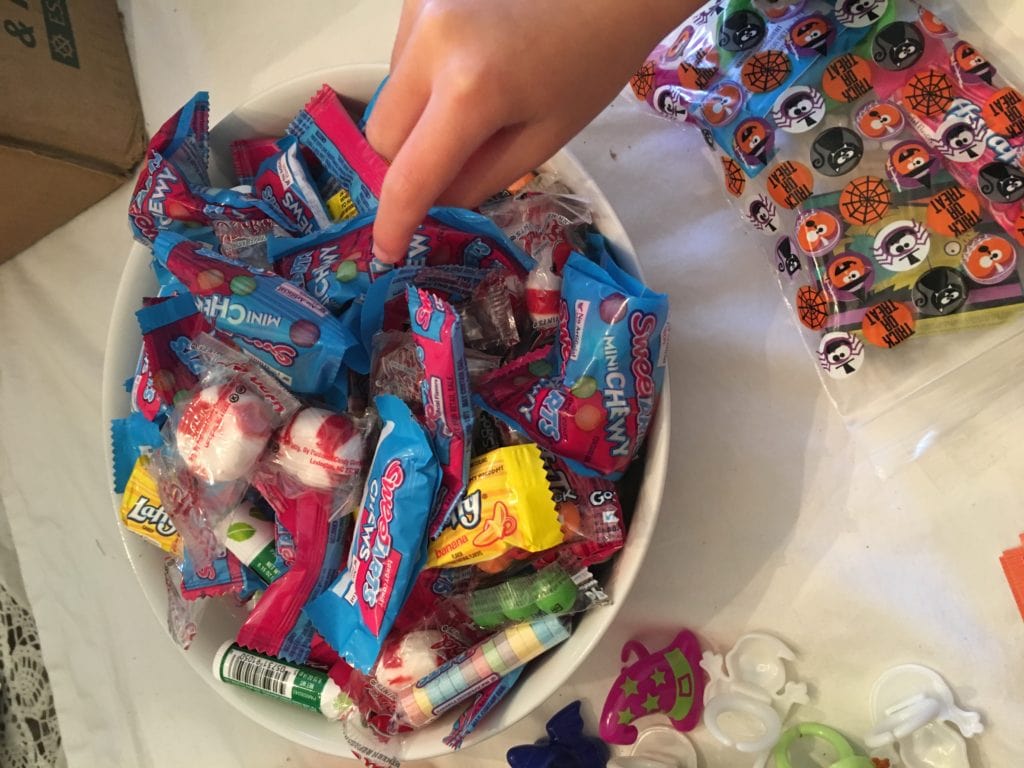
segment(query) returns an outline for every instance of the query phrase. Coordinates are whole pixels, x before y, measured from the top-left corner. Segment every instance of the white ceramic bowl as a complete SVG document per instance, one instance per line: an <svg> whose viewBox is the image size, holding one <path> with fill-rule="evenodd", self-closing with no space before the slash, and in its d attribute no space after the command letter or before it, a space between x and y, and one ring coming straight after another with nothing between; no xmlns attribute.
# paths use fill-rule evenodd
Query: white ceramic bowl
<svg viewBox="0 0 1024 768"><path fill-rule="evenodd" d="M604 583L615 604L583 615L570 639L535 663L507 698L466 741L466 747L494 735L517 722L554 694L586 657L610 625L627 594L644 559L660 505L665 476L668 451L669 388L667 375L661 402L648 438L646 471L632 516L626 544L614 561ZM338 724L327 722L318 715L214 680L210 672L213 655L225 639L234 636L244 617L244 611L219 602L206 608L197 638L185 658L214 690L247 716L289 740L326 753L343 756L351 755ZM224 183L232 176L228 143L239 137L283 135L288 122L323 82L356 99L368 100L387 71L382 65L344 67L316 72L285 83L249 100L220 122L211 132L211 173L215 183ZM133 374L142 339L133 313L141 306L141 296L152 295L157 287L149 265L150 250L136 243L129 254L113 309L106 350L103 387L104 423L127 414L130 402L122 384ZM621 224L595 183L569 153L563 150L547 164L577 193L591 201L596 226L609 239L622 266L639 277L640 266ZM166 599L160 550L121 528L128 559L159 622L166 622ZM449 752L441 740L451 725L449 718L408 736L403 746L404 759L425 759ZM115 514L120 505L120 495L113 495ZM109 440L105 440L109 468L111 459Z"/></svg>

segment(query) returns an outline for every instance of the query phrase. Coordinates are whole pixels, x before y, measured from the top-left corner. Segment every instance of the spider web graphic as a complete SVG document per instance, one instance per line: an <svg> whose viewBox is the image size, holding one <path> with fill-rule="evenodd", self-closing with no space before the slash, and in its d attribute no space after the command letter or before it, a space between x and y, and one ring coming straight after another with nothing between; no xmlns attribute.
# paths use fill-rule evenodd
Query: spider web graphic
<svg viewBox="0 0 1024 768"><path fill-rule="evenodd" d="M741 168L735 161L730 158L722 156L722 163L727 190L735 196L741 196L745 187L746 178Z"/></svg>
<svg viewBox="0 0 1024 768"><path fill-rule="evenodd" d="M880 220L889 209L891 202L891 194L884 181L876 177L864 176L851 181L842 191L839 201L840 209L845 220L852 224L866 225Z"/></svg>
<svg viewBox="0 0 1024 768"><path fill-rule="evenodd" d="M630 77L630 85L635 95L640 99L646 99L650 94L653 89L655 74L654 63L647 61Z"/></svg>
<svg viewBox="0 0 1024 768"><path fill-rule="evenodd" d="M828 302L823 292L812 287L804 285L798 291L796 297L796 306L799 318L802 324L812 330L819 330L824 327L828 317Z"/></svg>
<svg viewBox="0 0 1024 768"><path fill-rule="evenodd" d="M759 93L763 93L773 90L781 85L791 73L791 65L789 59L783 52L776 50L767 50L751 56L743 66L741 73L744 82L750 90Z"/></svg>
<svg viewBox="0 0 1024 768"><path fill-rule="evenodd" d="M904 97L909 107L916 113L924 117L934 117L943 114L953 100L953 86L949 79L944 73L934 70L916 74L908 83L905 88Z"/></svg>

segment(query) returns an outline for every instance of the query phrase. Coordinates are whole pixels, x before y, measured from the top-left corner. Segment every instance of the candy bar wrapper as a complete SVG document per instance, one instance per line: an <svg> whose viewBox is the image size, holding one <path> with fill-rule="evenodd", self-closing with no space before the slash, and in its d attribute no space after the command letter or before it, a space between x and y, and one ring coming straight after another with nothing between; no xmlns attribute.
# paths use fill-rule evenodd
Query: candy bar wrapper
<svg viewBox="0 0 1024 768"><path fill-rule="evenodd" d="M455 507L460 501L468 479L470 440L472 432L473 412L461 322L453 307L434 294L410 286L407 290L408 309L413 334L424 373L421 389L425 422L433 443L434 451L441 468L441 485L435 513L427 528L428 539L433 540L441 531Z"/></svg>
<svg viewBox="0 0 1024 768"><path fill-rule="evenodd" d="M167 616L168 633L183 650L188 650L198 631L199 623L208 601L188 601L182 595L183 575L178 563L172 557L166 557L164 561L165 592L168 601Z"/></svg>
<svg viewBox="0 0 1024 768"><path fill-rule="evenodd" d="M274 524L276 556L275 563L277 569L282 571L286 570L294 563L295 553L295 546L294 539L290 531L283 525L279 519L275 518Z"/></svg>
<svg viewBox="0 0 1024 768"><path fill-rule="evenodd" d="M149 458L141 455L137 460L130 476L124 488L119 514L124 527L154 544L175 557L180 557L182 553L182 543L178 532L160 500L157 484L149 469Z"/></svg>
<svg viewBox="0 0 1024 768"><path fill-rule="evenodd" d="M451 732L442 740L446 745L456 750L460 749L465 739L494 708L514 687L518 681L524 668L520 667L508 673L476 695L469 707L459 716L453 724Z"/></svg>
<svg viewBox="0 0 1024 768"><path fill-rule="evenodd" d="M925 6L906 0L817 2L797 3L734 2L708 5L658 46L631 81L634 96L674 121L694 124L702 131L714 166L746 224L763 239L765 257L797 319L828 395L883 475L916 457L942 433L974 415L1013 380L1005 343L1023 330L1019 316L1024 300L1016 255L1024 242L1024 169L1024 96L1008 82L975 43L965 41ZM949 334L986 327L985 333Z"/></svg>
<svg viewBox="0 0 1024 768"><path fill-rule="evenodd" d="M483 407L526 432L543 449L564 457L575 471L618 479L641 448L658 402L667 362L668 296L654 292L618 268L610 259L601 266L574 252L565 265L558 331L550 350L542 348L496 371L481 383L476 396Z"/></svg>
<svg viewBox="0 0 1024 768"><path fill-rule="evenodd" d="M111 427L113 486L115 494L123 492L140 457L149 453L163 444L163 440L159 427L139 413L131 413L127 418L112 420Z"/></svg>
<svg viewBox="0 0 1024 768"><path fill-rule="evenodd" d="M564 544L533 560L535 566L557 561L582 566L590 566L606 561L625 544L625 529L620 498L615 484L605 478L584 476L574 472L562 458L545 452L542 456L548 472L548 481L553 493L565 540Z"/></svg>
<svg viewBox="0 0 1024 768"><path fill-rule="evenodd" d="M274 484L262 482L264 478L257 476L255 485L293 535L295 543L295 560L289 570L270 585L239 631L236 640L243 647L278 657L297 664L304 664L309 656L314 630L312 622L304 612L335 578L342 561L345 534L348 529L348 517L331 520L333 500L329 492L311 490L297 497L291 497L279 492Z"/></svg>
<svg viewBox="0 0 1024 768"><path fill-rule="evenodd" d="M374 400L383 425L369 473L360 510L357 515L346 568L336 582L306 609L317 630L350 665L365 674L371 669L425 559L424 541L426 526L433 513L439 482L440 470L427 434L401 400L383 394Z"/></svg>
<svg viewBox="0 0 1024 768"><path fill-rule="evenodd" d="M159 397L153 380L150 362L143 347L140 352L134 376L125 383L125 388L130 394L130 413L139 414L148 421L161 424L166 417L168 408Z"/></svg>
<svg viewBox="0 0 1024 768"><path fill-rule="evenodd" d="M367 345L377 333L409 330L410 325L407 290L410 286L429 291L455 306L461 305L469 300L487 272L483 270L457 265L437 266L405 266L383 274L370 285L366 296L364 309L361 315L361 336Z"/></svg>
<svg viewBox="0 0 1024 768"><path fill-rule="evenodd" d="M297 235L306 235L320 230L330 225L331 219L320 197L310 172L302 158L297 140L293 137L286 137L278 142L280 152L264 160L253 183L253 194L265 203L275 221L288 232Z"/></svg>
<svg viewBox="0 0 1024 768"><path fill-rule="evenodd" d="M511 626L450 661L398 694L398 714L403 721L415 728L421 727L431 722L491 685L496 681L567 639L570 633L568 626L558 617L547 615L540 618Z"/></svg>
<svg viewBox="0 0 1024 768"><path fill-rule="evenodd" d="M200 370L198 356L191 343L199 334L212 330L210 323L196 308L195 303L190 295L183 294L144 308L136 312L143 338L143 347L149 366L150 376L153 387L163 403L172 408L176 397L187 396L197 383Z"/></svg>
<svg viewBox="0 0 1024 768"><path fill-rule="evenodd" d="M288 127L288 132L313 152L325 170L346 193L356 211L360 214L369 213L377 207L381 189L388 165L375 151L349 116L336 93L325 84Z"/></svg>
<svg viewBox="0 0 1024 768"><path fill-rule="evenodd" d="M428 545L427 568L471 565L498 558L512 548L530 552L539 552L558 545L563 541L563 535L540 452L536 445L528 444L497 449L473 459L469 466L468 482L464 496L452 513L444 518L438 534Z"/></svg>
<svg viewBox="0 0 1024 768"><path fill-rule="evenodd" d="M358 298L366 294L374 280L396 267L456 265L480 269L500 265L513 274L524 278L535 263L513 243L487 217L456 208L433 208L413 236L407 253L395 266L387 265L374 259L372 253L372 229L375 216L373 212L337 223L318 233L299 239L270 239L269 254L275 272L303 288L334 314L339 314Z"/></svg>
<svg viewBox="0 0 1024 768"><path fill-rule="evenodd" d="M191 558L186 547L181 567L182 577L181 593L186 600L191 601L206 597L214 597L226 594L240 592L243 587L242 563L232 553L226 552L222 555L213 559L208 566L197 568Z"/></svg>
<svg viewBox="0 0 1024 768"><path fill-rule="evenodd" d="M341 358L355 341L344 327L304 291L275 274L233 263L205 248L178 235L163 232L154 245L155 256L187 285L200 311L215 325L216 329L271 370L294 392L305 394L322 394L328 391L338 378Z"/></svg>

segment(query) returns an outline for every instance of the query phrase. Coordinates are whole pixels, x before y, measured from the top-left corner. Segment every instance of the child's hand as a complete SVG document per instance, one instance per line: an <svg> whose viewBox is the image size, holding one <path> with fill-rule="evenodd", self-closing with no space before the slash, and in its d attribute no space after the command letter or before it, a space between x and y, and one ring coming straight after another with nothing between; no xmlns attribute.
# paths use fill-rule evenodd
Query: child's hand
<svg viewBox="0 0 1024 768"><path fill-rule="evenodd" d="M606 106L663 35L699 4L695 0L406 0L392 56L391 78L382 91L366 128L370 143L393 163L384 181L374 232L374 252L381 261L395 262L405 253L413 232L433 203L473 207L549 158Z"/></svg>

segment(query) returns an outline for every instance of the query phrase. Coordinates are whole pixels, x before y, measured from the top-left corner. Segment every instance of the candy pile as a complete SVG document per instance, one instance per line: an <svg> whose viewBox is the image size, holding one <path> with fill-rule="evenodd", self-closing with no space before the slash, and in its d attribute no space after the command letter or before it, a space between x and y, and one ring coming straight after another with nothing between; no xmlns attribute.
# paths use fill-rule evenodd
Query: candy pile
<svg viewBox="0 0 1024 768"><path fill-rule="evenodd" d="M892 438L918 447L921 438L988 404L991 396L968 392L960 375L964 364L1021 330L1004 324L1024 307L1017 253L1024 243L1024 98L982 53L925 8L909 0L730 0L708 4L660 45L630 81L636 97L664 116L699 127L726 192L752 231L763 237L765 254L803 328L826 388L852 427L880 419L894 422ZM926 336L998 324L1001 330L934 339ZM926 389L936 395L926 407L919 396ZM1006 371L1006 387L1017 379Z"/></svg>
<svg viewBox="0 0 1024 768"><path fill-rule="evenodd" d="M208 97L200 93L169 120L152 140L128 213L136 238L151 246L159 291L137 313L144 345L130 390L131 414L113 423L115 488L123 493L123 524L166 550L171 632L186 648L198 630L201 608L214 596L250 604L248 618L215 657L214 674L221 679L343 720L351 744L366 730L377 752L388 739L462 708L445 743L455 748L516 683L524 664L570 637L573 615L610 600L589 569L609 559L624 544L625 526L616 483L640 452L657 404L665 368L668 301L619 268L591 223L589 208L549 175L532 174L476 211L432 208L400 263L391 267L372 258L372 224L386 163L373 152L337 94L325 85L296 117L284 138L241 139L231 145L238 187L215 188L208 175Z"/></svg>

